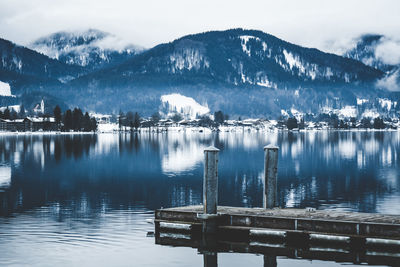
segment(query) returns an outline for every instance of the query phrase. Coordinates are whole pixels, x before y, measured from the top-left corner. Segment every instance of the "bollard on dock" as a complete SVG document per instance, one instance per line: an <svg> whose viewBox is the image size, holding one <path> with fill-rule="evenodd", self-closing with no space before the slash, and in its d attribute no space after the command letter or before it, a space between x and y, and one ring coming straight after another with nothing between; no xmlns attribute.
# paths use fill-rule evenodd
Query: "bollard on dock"
<svg viewBox="0 0 400 267"><path fill-rule="evenodd" d="M203 214L198 214L197 217L203 220L202 227L203 237L205 243L208 243L209 234L215 234L217 227L217 213L218 191L218 157L219 149L213 147L209 147L204 150L205 161L204 164L203 195Z"/></svg>
<svg viewBox="0 0 400 267"><path fill-rule="evenodd" d="M264 189L263 204L263 208L272 208L276 206L277 190L277 174L278 152L278 146L268 145L264 147L265 163Z"/></svg>
<svg viewBox="0 0 400 267"><path fill-rule="evenodd" d="M204 164L204 169L203 192L203 196L204 214L217 214L218 189L218 157L219 149L211 146L204 150L205 161Z"/></svg>

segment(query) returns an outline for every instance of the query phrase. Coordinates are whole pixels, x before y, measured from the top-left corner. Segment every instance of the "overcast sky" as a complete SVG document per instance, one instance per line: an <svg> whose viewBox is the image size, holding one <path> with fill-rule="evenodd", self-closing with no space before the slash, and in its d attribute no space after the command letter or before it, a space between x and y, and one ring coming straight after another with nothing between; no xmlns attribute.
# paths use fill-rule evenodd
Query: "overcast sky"
<svg viewBox="0 0 400 267"><path fill-rule="evenodd" d="M258 29L294 43L310 47L315 47L328 51L333 51L344 45L348 44L348 40L363 33L381 33L400 39L400 0L286 0L243 0L239 1L231 0L203 0L199 1L183 0L146 0L140 1L128 0L0 0L0 37L25 45L36 38L60 30L76 30L88 28L94 28L113 33L135 44L149 48L162 42L168 42L183 35L211 30L221 30L239 27L251 29Z"/></svg>

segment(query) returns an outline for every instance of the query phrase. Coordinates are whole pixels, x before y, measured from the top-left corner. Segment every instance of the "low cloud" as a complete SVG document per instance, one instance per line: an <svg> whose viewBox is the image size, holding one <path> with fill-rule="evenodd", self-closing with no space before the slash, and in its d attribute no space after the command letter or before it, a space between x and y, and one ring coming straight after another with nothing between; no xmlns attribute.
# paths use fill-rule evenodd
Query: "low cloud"
<svg viewBox="0 0 400 267"><path fill-rule="evenodd" d="M375 54L376 58L380 60L384 63L390 65L396 65L400 64L400 40L397 40L390 38L385 37L378 43L375 49Z"/></svg>
<svg viewBox="0 0 400 267"><path fill-rule="evenodd" d="M385 89L389 91L396 92L400 92L400 69L398 69L390 74L389 74L385 77L377 81L376 85L378 88Z"/></svg>
<svg viewBox="0 0 400 267"><path fill-rule="evenodd" d="M327 52L332 53L339 55L343 55L350 50L356 47L358 39L358 38L347 37L343 37L341 38L333 39L325 41L322 46L322 50Z"/></svg>
<svg viewBox="0 0 400 267"><path fill-rule="evenodd" d="M93 43L93 45L102 49L107 50L115 50L122 51L128 49L139 50L143 50L143 48L132 44L130 41L123 39L113 35L108 35L108 36Z"/></svg>

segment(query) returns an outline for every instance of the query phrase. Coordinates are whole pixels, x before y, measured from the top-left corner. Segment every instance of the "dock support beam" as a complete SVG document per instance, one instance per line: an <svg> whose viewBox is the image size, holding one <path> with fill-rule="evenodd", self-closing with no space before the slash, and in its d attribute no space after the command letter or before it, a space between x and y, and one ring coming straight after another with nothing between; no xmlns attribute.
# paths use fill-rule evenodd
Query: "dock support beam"
<svg viewBox="0 0 400 267"><path fill-rule="evenodd" d="M277 175L278 153L278 146L269 145L264 147L265 163L265 170L264 168L265 173L264 188L263 207L268 209L276 206L277 190Z"/></svg>

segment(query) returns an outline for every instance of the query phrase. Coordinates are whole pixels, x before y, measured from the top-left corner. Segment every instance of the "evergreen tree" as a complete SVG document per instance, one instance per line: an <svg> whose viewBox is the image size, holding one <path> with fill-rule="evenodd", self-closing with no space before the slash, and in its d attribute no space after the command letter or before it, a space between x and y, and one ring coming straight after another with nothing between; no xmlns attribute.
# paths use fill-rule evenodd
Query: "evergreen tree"
<svg viewBox="0 0 400 267"><path fill-rule="evenodd" d="M4 119L10 119L10 111L8 107L7 105L7 107L4 111L3 116Z"/></svg>
<svg viewBox="0 0 400 267"><path fill-rule="evenodd" d="M62 119L62 113L61 108L57 105L54 109L53 111L55 119L55 121L58 127L59 127L60 124Z"/></svg>
<svg viewBox="0 0 400 267"><path fill-rule="evenodd" d="M339 119L337 115L335 114L331 114L330 117L329 124L331 127L336 129L339 128Z"/></svg>
<svg viewBox="0 0 400 267"><path fill-rule="evenodd" d="M305 129L305 122L303 117L298 124L298 128L301 129Z"/></svg>
<svg viewBox="0 0 400 267"><path fill-rule="evenodd" d="M230 120L229 119L229 115L228 114L224 114L224 121Z"/></svg>
<svg viewBox="0 0 400 267"><path fill-rule="evenodd" d="M76 131L80 131L82 128L83 113L82 113L81 109L75 107L72 113L72 129Z"/></svg>
<svg viewBox="0 0 400 267"><path fill-rule="evenodd" d="M374 119L373 126L374 129L384 129L385 127L385 126L384 122L382 118L377 117L377 118Z"/></svg>
<svg viewBox="0 0 400 267"><path fill-rule="evenodd" d="M140 126L140 118L141 120L140 115L136 112L135 112L133 121L133 125L135 129L138 129Z"/></svg>
<svg viewBox="0 0 400 267"><path fill-rule="evenodd" d="M85 132L88 132L92 130L92 124L91 119L87 111L83 117L82 122L82 127Z"/></svg>
<svg viewBox="0 0 400 267"><path fill-rule="evenodd" d="M69 109L65 112L64 117L64 127L65 131L70 131L72 129L73 125L72 113L70 109Z"/></svg>
<svg viewBox="0 0 400 267"><path fill-rule="evenodd" d="M218 111L214 113L214 121L219 124L223 124L224 122L224 115L222 111Z"/></svg>
<svg viewBox="0 0 400 267"><path fill-rule="evenodd" d="M288 118L288 119L286 123L287 128L290 130L295 129L293 128L298 128L298 123L296 118L295 117L292 117Z"/></svg>
<svg viewBox="0 0 400 267"><path fill-rule="evenodd" d="M97 129L97 122L95 118L91 118L90 121L91 119L91 131L96 131Z"/></svg>
<svg viewBox="0 0 400 267"><path fill-rule="evenodd" d="M178 122L182 120L183 118L181 114L177 113L175 113L171 118L174 122Z"/></svg>
<svg viewBox="0 0 400 267"><path fill-rule="evenodd" d="M20 119L21 118L25 118L26 115L24 106L22 103L20 106L20 110L18 115Z"/></svg>
<svg viewBox="0 0 400 267"><path fill-rule="evenodd" d="M10 119L13 120L17 119L18 118L18 114L13 108L10 113Z"/></svg>
<svg viewBox="0 0 400 267"><path fill-rule="evenodd" d="M120 110L118 118L119 129L121 130L123 125L124 125L124 116L125 116L123 112Z"/></svg>
<svg viewBox="0 0 400 267"><path fill-rule="evenodd" d="M372 128L371 122L370 118L363 118L361 121L361 127L364 128Z"/></svg>
<svg viewBox="0 0 400 267"><path fill-rule="evenodd" d="M152 114L151 119L152 123L155 124L159 122L161 118L160 114L157 112L156 112Z"/></svg>
<svg viewBox="0 0 400 267"><path fill-rule="evenodd" d="M127 112L126 117L126 121L125 123L127 127L128 125L131 129L132 131L133 129L134 120L134 116L133 112L129 111L130 112Z"/></svg>
<svg viewBox="0 0 400 267"><path fill-rule="evenodd" d="M204 116L201 116L199 122L198 121L199 125L199 126L204 127L208 127L213 126L213 122L214 123L210 118L210 117L206 115L202 115Z"/></svg>

